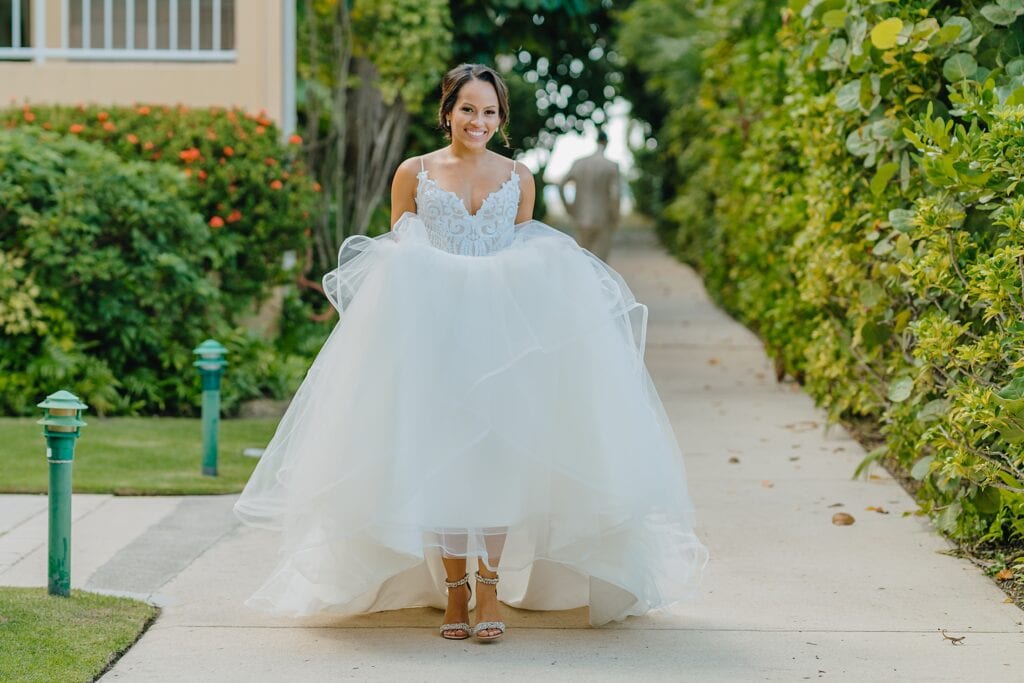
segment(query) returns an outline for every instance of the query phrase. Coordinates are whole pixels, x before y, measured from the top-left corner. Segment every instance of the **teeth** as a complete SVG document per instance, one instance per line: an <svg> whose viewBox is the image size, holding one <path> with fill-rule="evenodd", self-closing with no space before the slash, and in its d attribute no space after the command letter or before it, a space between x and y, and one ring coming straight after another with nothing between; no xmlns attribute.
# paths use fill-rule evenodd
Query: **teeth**
<svg viewBox="0 0 1024 683"><path fill-rule="evenodd" d="M481 137L485 135L485 131L467 131L468 134L477 137Z"/></svg>

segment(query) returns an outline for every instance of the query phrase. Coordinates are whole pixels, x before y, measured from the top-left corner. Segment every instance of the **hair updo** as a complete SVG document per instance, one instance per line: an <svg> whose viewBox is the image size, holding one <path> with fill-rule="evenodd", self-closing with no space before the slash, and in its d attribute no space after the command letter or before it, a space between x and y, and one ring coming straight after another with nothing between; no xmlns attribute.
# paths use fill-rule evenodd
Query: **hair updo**
<svg viewBox="0 0 1024 683"><path fill-rule="evenodd" d="M507 85L502 77L492 68L482 64L461 64L452 69L443 77L441 85L441 97L439 109L439 124L447 139L451 139L451 129L448 118L455 106L461 88L471 80L478 80L490 83L494 88L498 100L499 132L506 147L510 145L506 130L509 117L509 94Z"/></svg>

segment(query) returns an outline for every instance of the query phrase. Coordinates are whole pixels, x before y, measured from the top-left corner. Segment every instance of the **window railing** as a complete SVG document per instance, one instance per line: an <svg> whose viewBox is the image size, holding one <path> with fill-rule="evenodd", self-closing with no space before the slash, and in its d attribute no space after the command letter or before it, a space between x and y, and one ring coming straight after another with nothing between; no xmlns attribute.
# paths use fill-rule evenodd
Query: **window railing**
<svg viewBox="0 0 1024 683"><path fill-rule="evenodd" d="M43 61L47 58L126 61L232 61L236 59L234 18L235 0L61 0L57 22L60 26L60 47L47 46L47 0L0 0L0 60L28 60Z"/></svg>

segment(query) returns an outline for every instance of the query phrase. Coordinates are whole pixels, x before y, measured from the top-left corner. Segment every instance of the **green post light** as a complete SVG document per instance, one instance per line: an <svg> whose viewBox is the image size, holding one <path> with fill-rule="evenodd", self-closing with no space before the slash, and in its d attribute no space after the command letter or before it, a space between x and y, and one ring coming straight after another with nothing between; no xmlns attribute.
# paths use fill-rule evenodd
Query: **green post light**
<svg viewBox="0 0 1024 683"><path fill-rule="evenodd" d="M66 597L70 595L72 474L72 467L75 443L80 433L80 428L86 424L81 418L81 410L88 407L72 393L62 390L50 395L36 406L44 408L44 417L36 423L44 425L43 433L47 441L47 458L49 465L49 486L48 490L49 508L48 541L48 594Z"/></svg>
<svg viewBox="0 0 1024 683"><path fill-rule="evenodd" d="M220 411L220 386L223 370L227 363L223 356L227 353L227 349L213 339L207 339L192 351L200 357L192 364L199 369L202 381L202 421L203 443L202 474L209 476L217 476L218 435Z"/></svg>

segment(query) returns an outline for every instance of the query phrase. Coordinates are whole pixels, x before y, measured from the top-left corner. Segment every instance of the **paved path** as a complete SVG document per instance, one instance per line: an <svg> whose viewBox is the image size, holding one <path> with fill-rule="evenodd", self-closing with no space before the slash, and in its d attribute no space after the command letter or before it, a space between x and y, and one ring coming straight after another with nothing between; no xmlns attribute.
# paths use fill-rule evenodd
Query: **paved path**
<svg viewBox="0 0 1024 683"><path fill-rule="evenodd" d="M346 679L427 680L677 680L1014 681L1024 669L1024 614L969 562L940 554L948 546L922 517L901 515L916 505L881 468L868 479L851 480L850 474L865 453L839 428L824 429L824 416L796 386L778 383L756 337L713 307L694 273L663 254L646 234L623 233L611 261L650 308L647 361L685 451L702 534L712 553L702 596L696 604L598 629L587 628L584 610L550 613L505 610L511 631L504 641L490 645L442 641L436 634L440 611L413 609L354 618L322 617L297 621L269 618L240 605L274 563L274 536L235 524L229 512L234 497L144 499L77 496L73 579L86 587L145 596L165 606L161 618L103 680L152 681L312 681ZM0 584L44 584L45 520L40 497L0 496ZM854 515L856 524L840 528L829 521L838 509ZM958 647L943 638L941 630L964 639ZM867 506L882 506L889 514L866 511Z"/></svg>

